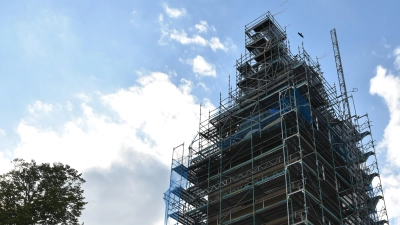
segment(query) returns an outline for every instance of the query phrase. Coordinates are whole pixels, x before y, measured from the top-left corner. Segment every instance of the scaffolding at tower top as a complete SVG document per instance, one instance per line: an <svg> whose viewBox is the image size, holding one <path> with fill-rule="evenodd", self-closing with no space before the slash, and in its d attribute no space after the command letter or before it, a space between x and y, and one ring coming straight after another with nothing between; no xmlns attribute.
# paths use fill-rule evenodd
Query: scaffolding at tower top
<svg viewBox="0 0 400 225"><path fill-rule="evenodd" d="M268 12L245 26L245 41L246 53L236 60L236 89L229 91L228 98L221 100L219 107L209 112L205 119L200 122L198 134L187 148L183 145L174 148L171 169L171 181L169 189L164 195L166 206L166 224L182 224L186 225L209 224L254 224L388 224L386 207L376 208L379 201L383 202L383 195L368 115L343 117L341 106L343 100L334 87L330 86L323 76L319 66L303 48L295 56L291 53L286 40L288 35Z"/></svg>

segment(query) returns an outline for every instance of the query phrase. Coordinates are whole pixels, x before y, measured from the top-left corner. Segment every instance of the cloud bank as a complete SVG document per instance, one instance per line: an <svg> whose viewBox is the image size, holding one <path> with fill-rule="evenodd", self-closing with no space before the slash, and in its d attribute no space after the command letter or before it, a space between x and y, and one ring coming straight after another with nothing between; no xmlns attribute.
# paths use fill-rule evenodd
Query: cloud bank
<svg viewBox="0 0 400 225"><path fill-rule="evenodd" d="M399 137L400 131L400 77L395 75L382 66L377 66L376 70L376 74L370 81L370 93L373 95L377 95L383 98L389 110L390 116L389 122L384 131L384 135L382 140L377 146L379 151L386 154L386 159L387 163L382 167L381 174L381 178L384 190L385 198L389 217L392 224L400 224L400 211L396 210L400 204L400 196L397 194L400 193L400 174L394 172L400 170L400 150L399 152L400 141ZM395 60L394 64L397 69L399 69L400 64L400 47L394 50Z"/></svg>
<svg viewBox="0 0 400 225"><path fill-rule="evenodd" d="M70 114L70 118L58 126L45 126L36 124L34 120L47 119L59 116L56 111L50 111L51 104L37 101L30 107L34 108L35 116L31 118L25 118L21 120L16 130L20 138L16 148L11 151L12 155L0 154L0 163L9 162L14 156L28 160L34 159L38 162L59 162L68 164L82 172L87 182L84 186L86 199L89 203L83 212L82 221L90 221L94 224L159 224L163 221L164 205L162 194L168 187L169 171L171 160L172 148L184 142L190 144L198 129L200 100L191 94L192 82L183 79L179 85L172 83L168 75L160 72L154 72L139 76L136 85L107 94L99 93L88 102L81 93L77 99L80 103L74 105L74 110L69 110L73 103L69 102L60 108L65 113ZM215 107L206 99L202 99L204 110L209 110ZM104 109L100 110L95 104L97 100ZM8 168L1 166L2 172L6 172ZM79 115L73 114L79 111ZM140 205L146 205L145 209Z"/></svg>

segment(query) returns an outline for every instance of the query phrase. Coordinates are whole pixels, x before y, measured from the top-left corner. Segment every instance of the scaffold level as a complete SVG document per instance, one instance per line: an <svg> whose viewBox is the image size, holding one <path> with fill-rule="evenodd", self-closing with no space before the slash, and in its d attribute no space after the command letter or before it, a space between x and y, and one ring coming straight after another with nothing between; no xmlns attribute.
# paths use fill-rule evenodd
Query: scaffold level
<svg viewBox="0 0 400 225"><path fill-rule="evenodd" d="M189 146L180 145L173 150L170 187L164 195L166 205L165 224L184 225L238 225L323 224L389 224L383 194L368 115L359 116L346 114L342 103L353 97L338 95L336 88L329 85L323 77L319 64L313 61L307 52L302 47L295 56L290 51L285 31L279 25L271 14L268 12L245 26L245 40L246 54L236 61L236 89L229 91L229 97L221 101L219 107L209 112L206 119L200 122L198 134Z"/></svg>

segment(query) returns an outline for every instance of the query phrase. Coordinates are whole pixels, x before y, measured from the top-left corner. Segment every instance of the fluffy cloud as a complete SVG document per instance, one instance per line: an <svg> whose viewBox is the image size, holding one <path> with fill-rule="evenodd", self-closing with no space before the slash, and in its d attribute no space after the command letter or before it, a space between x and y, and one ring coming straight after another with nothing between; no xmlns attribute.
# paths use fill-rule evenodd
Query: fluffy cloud
<svg viewBox="0 0 400 225"><path fill-rule="evenodd" d="M400 168L400 153L398 150L398 146L400 146L400 139L397 137L400 133L400 78L395 76L387 71L384 67L378 66L376 70L376 76L370 80L370 93L378 95L383 98L387 105L389 109L390 119L389 123L385 129L384 136L383 140L379 144L379 148L386 149L387 151L388 159L390 163Z"/></svg>
<svg viewBox="0 0 400 225"><path fill-rule="evenodd" d="M208 41L206 40L202 37L198 35L193 35L192 37L188 37L186 32L182 31L184 30L178 31L174 29L171 33L170 36L170 38L179 42L182 44L186 45L187 44L196 44L204 46L208 44Z"/></svg>
<svg viewBox="0 0 400 225"><path fill-rule="evenodd" d="M59 126L36 126L29 118L21 120L16 130L20 138L18 145L8 153L3 150L0 154L0 173L7 172L11 167L10 159L16 157L28 160L34 159L38 162L59 162L68 164L82 172L87 182L84 185L86 199L89 203L83 212L82 221L89 224L147 224L154 225L162 224L164 212L164 202L161 195L168 187L172 148L182 143L190 143L198 130L199 114L199 100L191 94L193 83L187 80L181 80L180 85L174 85L167 74L157 72L148 74L142 74L137 81L137 85L108 94L97 93L89 103L82 98L73 111L67 110L71 102L66 102L67 107L59 107L72 117ZM55 116L60 110L55 111L50 114L45 113L43 103L35 103L36 107L43 110L36 111L47 117ZM205 98L202 105L207 112L215 107ZM96 107L96 102L100 102L102 111ZM81 115L71 114L76 113L81 109Z"/></svg>
<svg viewBox="0 0 400 225"><path fill-rule="evenodd" d="M44 128L35 126L22 119L18 126L17 132L21 140L14 151L14 156L29 159L33 158L39 161L53 162L58 161L68 163L72 166L82 171L91 168L108 168L112 163L121 162L123 149L129 148L133 151L150 155L166 164L170 164L171 148L185 141L189 142L196 132L198 127L199 102L194 96L190 94L192 86L190 82L184 80L180 86L175 86L166 74L160 73L153 73L149 75L140 77L138 81L139 86L134 86L128 89L122 89L114 93L99 96L102 104L111 110L110 114L99 113L90 105L84 102L80 105L82 115L66 122L60 127L52 127ZM210 71L209 65L202 58L194 64L201 74L215 74L215 71ZM46 108L43 103L39 104L39 100L35 106L44 112ZM206 100L206 107L211 107L210 103Z"/></svg>
<svg viewBox="0 0 400 225"><path fill-rule="evenodd" d="M67 101L65 107L68 111L72 111L73 107L74 108L73 104L69 101Z"/></svg>
<svg viewBox="0 0 400 225"><path fill-rule="evenodd" d="M82 175L87 181L83 186L85 193L87 204L81 219L86 224L95 224L99 225L118 224L124 225L133 224L159 225L163 224L165 204L161 194L166 191L169 180L170 167L160 163L155 159L145 154L142 154L126 149L124 156L126 162L113 164L109 169L89 170Z"/></svg>
<svg viewBox="0 0 400 225"><path fill-rule="evenodd" d="M209 46L214 52L219 49L225 51L232 50L236 49L236 46L229 37L222 43L218 37L212 37L209 41L202 36L198 34L194 34L190 36L182 29L180 30L170 28L168 21L163 21L165 20L163 14L159 14L158 18L158 22L160 26L160 31L161 35L158 41L159 45L165 45L168 43L164 40L167 36L172 40L174 40L184 45L189 45L194 44L192 45ZM201 21L193 27L200 33L206 33L209 27L207 21ZM215 27L210 28L215 31ZM194 30L191 27L190 30Z"/></svg>
<svg viewBox="0 0 400 225"><path fill-rule="evenodd" d="M91 98L85 94L83 93L78 93L80 94L76 94L75 97L83 101L83 102L87 102L86 103L91 101Z"/></svg>
<svg viewBox="0 0 400 225"><path fill-rule="evenodd" d="M399 70L400 70L400 47L397 47L394 51L395 60L394 64L396 69Z"/></svg>
<svg viewBox="0 0 400 225"><path fill-rule="evenodd" d="M210 46L210 47L214 52L218 50L218 49L222 50L226 52L230 49L235 49L236 47L229 38L225 43L221 43L219 38L217 37L212 37L209 41L205 39L201 36L196 34L191 37L188 37L188 35L185 31L181 30L182 31L178 31L175 29L171 31L170 36L171 39L175 40L184 45L191 44L195 44L203 46Z"/></svg>
<svg viewBox="0 0 400 225"><path fill-rule="evenodd" d="M158 18L158 22L161 23L163 22L164 18L163 14L159 14Z"/></svg>
<svg viewBox="0 0 400 225"><path fill-rule="evenodd" d="M387 164L384 165L381 171L381 178L384 190L386 204L391 223L396 224L400 224L400 211L396 210L400 202L400 198L398 194L400 191L400 173L394 173L394 171L399 171L400 165L400 153L398 149L400 145L400 141L399 137L400 131L400 78L381 66L376 67L376 75L370 81L370 93L382 97L388 107L390 115L390 121L385 129L383 139L378 145L378 149L382 152L386 152L386 158ZM395 62L395 66L399 61L399 54ZM395 53L400 50L396 49ZM379 205L382 206L382 201Z"/></svg>
<svg viewBox="0 0 400 225"><path fill-rule="evenodd" d="M53 110L53 105L48 103L44 103L38 100L32 105L28 105L28 111L33 114L37 112L42 112L47 113Z"/></svg>
<svg viewBox="0 0 400 225"><path fill-rule="evenodd" d="M209 89L206 84L202 82L200 82L196 85L201 87L206 91L210 91L210 87Z"/></svg>
<svg viewBox="0 0 400 225"><path fill-rule="evenodd" d="M390 172L386 171L382 171L384 172L381 172L381 178L384 190L385 200L386 205L388 212L389 219L391 224L400 224L400 210L396 210L400 204L400 195L399 197L400 189L400 174L394 174ZM379 209L383 206L383 202L381 200L379 205L378 203L377 209Z"/></svg>
<svg viewBox="0 0 400 225"><path fill-rule="evenodd" d="M8 171L12 169L12 166L10 157L8 156L4 153L0 151L0 172L1 174Z"/></svg>
<svg viewBox="0 0 400 225"><path fill-rule="evenodd" d="M214 51L217 51L215 50L220 49L226 52L228 51L228 48L221 43L219 39L220 38L214 37L212 37L209 44L210 44L211 49Z"/></svg>
<svg viewBox="0 0 400 225"><path fill-rule="evenodd" d="M164 40L165 37L168 37L170 30L169 32L168 24L164 24L164 18L163 14L159 14L158 18L158 22L160 26L160 29L161 35L158 41L158 44L162 45L166 45L166 42Z"/></svg>
<svg viewBox="0 0 400 225"><path fill-rule="evenodd" d="M193 72L199 75L204 76L211 76L216 77L216 73L215 66L212 64L207 62L202 56L198 55L193 59Z"/></svg>
<svg viewBox="0 0 400 225"><path fill-rule="evenodd" d="M197 29L199 33L206 32L207 32L208 28L208 26L207 21L202 21L204 20L200 21L200 23L195 25L195 29Z"/></svg>
<svg viewBox="0 0 400 225"><path fill-rule="evenodd" d="M178 18L186 15L186 9L184 8L179 9L177 8L171 8L167 6L169 5L164 5L164 9L166 14L171 18Z"/></svg>

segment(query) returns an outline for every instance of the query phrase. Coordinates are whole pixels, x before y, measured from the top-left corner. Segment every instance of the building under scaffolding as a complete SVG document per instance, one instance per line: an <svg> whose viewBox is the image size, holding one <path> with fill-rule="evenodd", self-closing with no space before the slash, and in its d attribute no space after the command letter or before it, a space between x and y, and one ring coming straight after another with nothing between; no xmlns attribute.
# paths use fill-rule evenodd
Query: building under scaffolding
<svg viewBox="0 0 400 225"><path fill-rule="evenodd" d="M200 123L198 135L186 149L184 145L174 148L172 161L170 186L164 197L166 204L165 224L201 225L232 224L236 225L253 224L273 225L286 224L389 224L387 216L375 153L368 115L359 116L344 109L343 102L351 98L337 92L335 86L330 86L323 77L318 63L314 62L304 49L300 49L298 54L294 55L290 52L286 38L286 33L269 12L245 26L245 45L247 52L236 61L236 89L229 91L229 97L221 101L219 107L205 115Z"/></svg>

